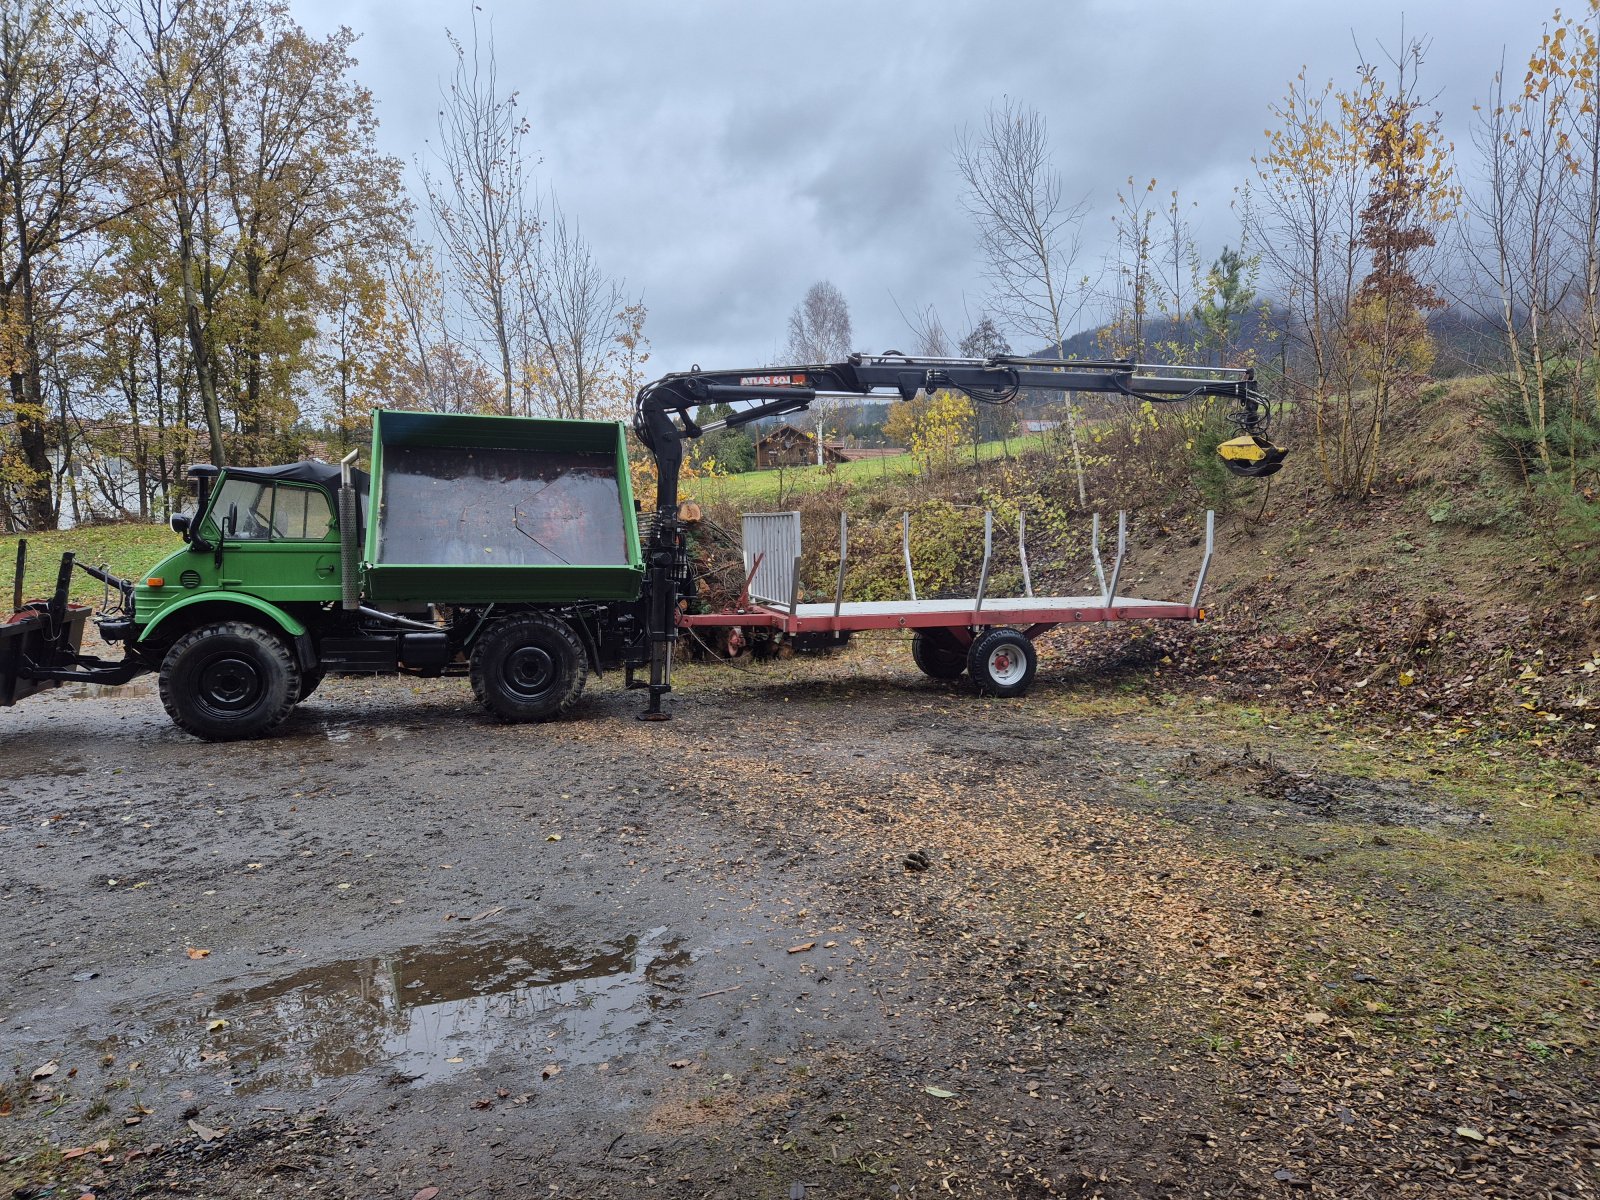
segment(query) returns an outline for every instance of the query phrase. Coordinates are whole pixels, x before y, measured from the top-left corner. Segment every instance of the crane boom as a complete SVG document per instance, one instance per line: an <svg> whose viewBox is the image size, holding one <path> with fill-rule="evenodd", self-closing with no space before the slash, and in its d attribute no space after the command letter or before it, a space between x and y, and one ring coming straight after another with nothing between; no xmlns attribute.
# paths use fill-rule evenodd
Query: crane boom
<svg viewBox="0 0 1600 1200"><path fill-rule="evenodd" d="M669 374L641 388L636 400L634 430L656 460L657 508L647 559L650 598L649 625L652 643L649 717L660 717L660 696L670 689L671 645L676 639L676 607L688 580L682 529L677 513L685 442L717 429L742 426L767 417L805 411L821 396L863 396L886 390L908 401L917 395L952 389L982 404L1009 404L1026 391L1093 392L1158 403L1177 403L1203 398L1223 398L1234 402L1227 415L1240 435L1218 447L1225 468L1237 475L1260 479L1278 471L1287 452L1267 440L1271 411L1258 389L1253 369L1142 364L1127 360L1067 360L1009 356L982 358L927 357L888 353L875 355L855 354L840 362L725 370L692 370ZM695 409L722 403L740 407L722 421L700 425L694 418Z"/></svg>

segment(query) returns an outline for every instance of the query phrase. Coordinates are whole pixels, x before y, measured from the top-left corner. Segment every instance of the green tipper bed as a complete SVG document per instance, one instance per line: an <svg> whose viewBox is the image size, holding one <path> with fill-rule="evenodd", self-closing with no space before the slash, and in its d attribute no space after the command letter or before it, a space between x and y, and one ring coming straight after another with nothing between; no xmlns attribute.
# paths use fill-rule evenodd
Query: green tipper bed
<svg viewBox="0 0 1600 1200"><path fill-rule="evenodd" d="M381 410L374 413L371 467L372 490L364 553L367 595L379 603L562 602L631 599L638 595L643 574L623 425L613 422L441 414Z"/></svg>

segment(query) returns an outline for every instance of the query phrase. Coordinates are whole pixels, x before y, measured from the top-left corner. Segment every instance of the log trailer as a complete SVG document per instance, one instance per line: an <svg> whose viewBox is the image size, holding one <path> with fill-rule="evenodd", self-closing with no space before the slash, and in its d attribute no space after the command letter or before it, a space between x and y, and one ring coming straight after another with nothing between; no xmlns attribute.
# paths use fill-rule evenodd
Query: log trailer
<svg viewBox="0 0 1600 1200"><path fill-rule="evenodd" d="M381 411L374 414L370 474L354 469L354 452L338 465L310 461L270 467L192 467L196 509L170 522L184 544L135 581L62 556L52 598L23 603L26 542L19 542L13 614L0 628L0 707L66 681L118 685L157 672L161 702L176 725L199 738L221 741L259 736L275 727L330 674L467 676L478 701L504 721L542 721L563 715L579 700L589 672L624 667L628 685L649 691L643 719L660 720L679 634L698 625L765 626L797 637L872 628L913 629L915 661L930 676L949 679L968 671L981 691L1010 696L1025 690L1034 675L1032 637L1062 620L1196 619L1199 602L1164 604L1117 596L1115 571L1099 597L987 598L982 580L972 601L916 601L899 605L801 605L793 572L799 534L770 546L746 538L747 594L735 612L689 613L694 589L678 492L685 443L707 432L806 409L821 396L892 391L907 399L951 388L983 403L1008 403L1028 391L1105 393L1162 403L1225 397L1238 435L1219 450L1233 474L1260 478L1278 471L1285 453L1266 439L1269 412L1250 371L1017 358L949 359L886 354L824 364L670 374L640 390L632 425L657 464L657 505L641 519L636 513L622 423ZM98 613L68 599L75 568L102 582L106 593ZM84 653L80 645L91 614L105 643L123 649L120 661ZM700 426L693 413L721 401L738 407L726 421Z"/></svg>

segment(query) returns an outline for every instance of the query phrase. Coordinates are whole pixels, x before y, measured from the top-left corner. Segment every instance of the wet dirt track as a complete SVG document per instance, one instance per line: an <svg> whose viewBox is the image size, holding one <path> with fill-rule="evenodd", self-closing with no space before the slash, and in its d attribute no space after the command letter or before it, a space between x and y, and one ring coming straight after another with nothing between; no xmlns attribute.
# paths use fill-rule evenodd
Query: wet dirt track
<svg viewBox="0 0 1600 1200"><path fill-rule="evenodd" d="M465 682L329 681L268 741L208 746L173 730L150 692L73 699L63 690L1 715L0 842L6 993L0 1003L4 1179L20 1195L131 1195L544 1196L794 1196L985 1195L1436 1194L1441 1187L1519 1195L1584 1195L1590 1108L1564 1088L1525 1081L1520 1103L1556 1132L1543 1173L1471 1159L1478 1146L1426 1132L1484 1118L1488 1085L1444 1088L1461 1110L1406 1111L1417 1133L1376 1130L1392 1103L1267 1045L1308 1035L1298 1017L1254 1046L1261 1068L1197 1051L1195 988L1226 1013L1287 988L1271 921L1305 919L1318 902L1244 865L1220 882L1134 786L1170 785L1190 747L1149 745L1141 732L1035 703L984 703L921 680L897 650L887 659L782 667L773 676L687 671L669 725L637 723L639 699L607 681L587 697L579 719L543 728L496 725L473 707ZM1391 1186L1414 1159L1415 1189Z"/></svg>

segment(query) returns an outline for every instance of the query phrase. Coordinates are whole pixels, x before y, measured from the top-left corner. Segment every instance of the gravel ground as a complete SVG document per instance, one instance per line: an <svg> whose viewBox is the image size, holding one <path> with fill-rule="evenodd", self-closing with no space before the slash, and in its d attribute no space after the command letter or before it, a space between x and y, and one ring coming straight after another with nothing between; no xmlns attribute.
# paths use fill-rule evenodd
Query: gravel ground
<svg viewBox="0 0 1600 1200"><path fill-rule="evenodd" d="M88 696L62 689L0 714L0 963L0 1183L14 1196L806 1196L1593 1195L1599 1134L1589 1047L1554 1038L1544 1054L1418 1032L1437 983L1414 959L1418 926L1320 885L1299 852L1348 794L1340 821L1473 834L1479 818L1433 796L1316 775L1315 749L1279 745L1301 772L1244 761L1195 727L1045 679L1028 701L984 702L917 676L899 643L872 642L836 659L683 672L670 724L636 722L640 699L609 678L592 688L576 719L544 727L501 726L473 707L465 681L328 680L272 739L223 747L198 743L170 727L150 687ZM1567 972L1573 1029L1592 1021L1593 930L1535 923L1486 943ZM1557 937L1571 962L1548 961Z"/></svg>

